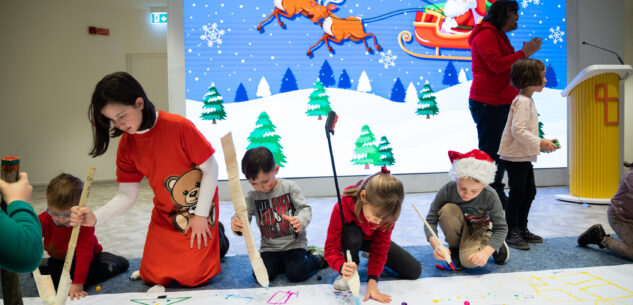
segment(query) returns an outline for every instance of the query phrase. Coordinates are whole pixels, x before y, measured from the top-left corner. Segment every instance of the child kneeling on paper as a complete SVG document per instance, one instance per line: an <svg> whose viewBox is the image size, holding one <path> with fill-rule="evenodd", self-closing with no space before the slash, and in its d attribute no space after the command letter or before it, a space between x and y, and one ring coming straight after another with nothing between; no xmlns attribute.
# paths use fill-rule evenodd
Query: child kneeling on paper
<svg viewBox="0 0 633 305"><path fill-rule="evenodd" d="M247 150L242 160L242 171L254 189L247 194L246 201L249 222L254 215L261 234L261 243L260 248L261 256L271 281L279 274L285 273L290 282L300 282L305 280L316 273L319 269L327 266L320 249L312 248L306 251L307 245L306 228L311 219L311 208L307 203L296 184L290 181L276 178L279 169L270 150L262 146ZM240 235L243 229L243 224L235 214L231 221L231 227L234 233Z"/></svg>
<svg viewBox="0 0 633 305"><path fill-rule="evenodd" d="M56 290L60 280L71 234L73 229L70 225L71 208L79 204L84 183L78 178L69 174L63 173L51 179L46 191L47 203L47 210L39 215L44 241L44 248L50 256L46 263L42 263L39 267L41 274L50 274ZM104 252L95 235L94 227L81 226L79 233L72 265L70 272L72 282L69 293L71 300L87 296L84 285L95 285L127 270L129 266L127 259L110 253Z"/></svg>
<svg viewBox="0 0 633 305"><path fill-rule="evenodd" d="M488 185L494 178L496 167L493 160L483 151L476 149L464 154L453 151L448 152L452 165L449 174L452 179L439 190L431 204L426 219L433 230L437 230L438 221L445 236L445 240L449 245L450 256L457 270L461 270L462 266L468 268L474 268L484 266L492 254L495 263L501 265L505 264L509 257L509 250L505 240L508 230L500 200L495 190ZM441 249L441 243L425 228L426 237L434 249L433 255L436 260L446 260ZM492 234L487 233L492 222Z"/></svg>

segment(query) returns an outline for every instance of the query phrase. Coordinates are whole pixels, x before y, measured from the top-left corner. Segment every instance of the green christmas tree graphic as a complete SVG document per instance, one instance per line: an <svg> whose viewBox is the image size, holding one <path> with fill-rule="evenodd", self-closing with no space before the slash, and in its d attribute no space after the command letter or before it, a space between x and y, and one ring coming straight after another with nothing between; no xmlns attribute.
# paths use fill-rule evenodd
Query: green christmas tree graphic
<svg viewBox="0 0 633 305"><path fill-rule="evenodd" d="M361 129L361 134L356 141L354 151L355 157L352 159L352 163L356 165L365 165L365 169L369 169L371 165L376 165L380 160L380 156L378 152L378 149L374 143L376 139L374 135L371 131L368 125L364 125Z"/></svg>
<svg viewBox="0 0 633 305"><path fill-rule="evenodd" d="M321 81L317 81L314 86L314 91L309 95L308 109L305 113L309 116L318 116L318 120L322 120L322 116L327 116L331 109L328 95L326 95L325 90Z"/></svg>
<svg viewBox="0 0 633 305"><path fill-rule="evenodd" d="M426 119L430 119L430 115L436 115L440 112L437 106L436 98L433 93L433 91L430 84L426 83L418 96L419 101L417 111L416 109L416 114L421 115L426 115Z"/></svg>
<svg viewBox="0 0 633 305"><path fill-rule="evenodd" d="M543 139L545 134L543 130L543 128L544 124L539 120L538 125L538 134L539 138L541 138ZM537 114L540 118L540 114L537 113Z"/></svg>
<svg viewBox="0 0 633 305"><path fill-rule="evenodd" d="M395 164L395 160L390 143L387 138L386 136L382 136L380 140L380 142L377 147L379 156L379 160L376 164L376 165L381 166L390 166Z"/></svg>
<svg viewBox="0 0 633 305"><path fill-rule="evenodd" d="M223 102L223 98L218 92L213 82L204 97L203 103L204 101L203 111L201 115L201 119L206 120L212 120L212 124L216 124L216 120L224 120L226 117L226 113L224 109Z"/></svg>
<svg viewBox="0 0 633 305"><path fill-rule="evenodd" d="M255 128L248 137L249 144L246 149L249 149L259 147L266 147L271 151L275 159L275 163L281 167L284 167L284 163L286 163L286 158L282 150L283 148L280 143L281 136L274 134L276 127L272 122L266 112L262 112L257 119Z"/></svg>

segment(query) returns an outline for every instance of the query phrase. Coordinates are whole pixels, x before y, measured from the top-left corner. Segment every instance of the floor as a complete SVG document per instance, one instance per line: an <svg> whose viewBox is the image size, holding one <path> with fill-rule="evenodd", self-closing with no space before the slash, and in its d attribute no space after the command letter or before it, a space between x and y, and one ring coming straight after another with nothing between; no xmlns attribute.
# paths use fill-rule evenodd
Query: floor
<svg viewBox="0 0 633 305"><path fill-rule="evenodd" d="M555 199L555 194L568 194L568 187L548 187L539 189L531 210L529 220L529 230L546 238L557 237L577 236L591 225L597 223L603 223L608 233L614 233L607 224L606 213L607 205L588 205L559 201ZM151 212L153 193L145 179L141 184L140 192L137 202L127 213L108 222L97 224L96 234L105 251L111 252L129 258L141 258ZM406 194L400 219L397 223L392 236L393 241L404 246L425 245L429 243L424 239L423 223L412 207L413 202L422 213L426 214L435 193L414 193ZM309 244L323 247L325 241L327 227L332 209L337 199L333 197L306 198L312 209L312 221L307 228ZM103 206L117 193L118 187L115 182L94 182L92 188L88 204L93 210ZM36 186L33 191L32 203L37 214L46 210L45 186ZM229 255L248 254L242 238L227 232L230 243ZM230 219L234 212L232 202L223 200L220 204L220 220L229 228ZM258 245L260 236L258 230L254 230L253 235Z"/></svg>

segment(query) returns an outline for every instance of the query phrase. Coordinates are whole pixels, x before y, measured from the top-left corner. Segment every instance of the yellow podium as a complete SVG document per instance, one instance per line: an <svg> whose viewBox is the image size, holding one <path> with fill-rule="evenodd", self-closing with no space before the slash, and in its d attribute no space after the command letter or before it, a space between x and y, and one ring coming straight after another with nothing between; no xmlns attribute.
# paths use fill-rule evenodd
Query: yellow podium
<svg viewBox="0 0 633 305"><path fill-rule="evenodd" d="M623 99L620 90L620 82L633 73L633 68L629 65L592 65L582 70L567 86L560 95L568 98L569 142L568 156L569 174L569 195L556 195L557 199L566 201L597 204L609 204L619 185L620 169L622 162L621 143L621 106Z"/></svg>

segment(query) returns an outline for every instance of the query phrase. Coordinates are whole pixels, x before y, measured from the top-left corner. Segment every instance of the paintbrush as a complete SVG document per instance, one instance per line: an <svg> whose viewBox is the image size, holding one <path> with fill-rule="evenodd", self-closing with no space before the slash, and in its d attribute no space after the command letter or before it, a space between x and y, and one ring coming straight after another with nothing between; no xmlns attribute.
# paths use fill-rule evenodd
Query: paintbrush
<svg viewBox="0 0 633 305"><path fill-rule="evenodd" d="M347 282L350 289L355 298L356 305L359 305L360 301L359 300L360 285L360 281L358 273L358 270L356 270ZM350 251L348 249L346 252L347 260L347 262L353 262Z"/></svg>
<svg viewBox="0 0 633 305"><path fill-rule="evenodd" d="M417 208L417 207L413 202L412 205L415 210L421 219L423 220L424 224L428 230L432 233L432 236L436 238L439 244L438 245L440 249L441 253L442 252L447 263L453 271L455 271L455 267L453 263L450 255L448 250L442 243L428 223Z"/></svg>

